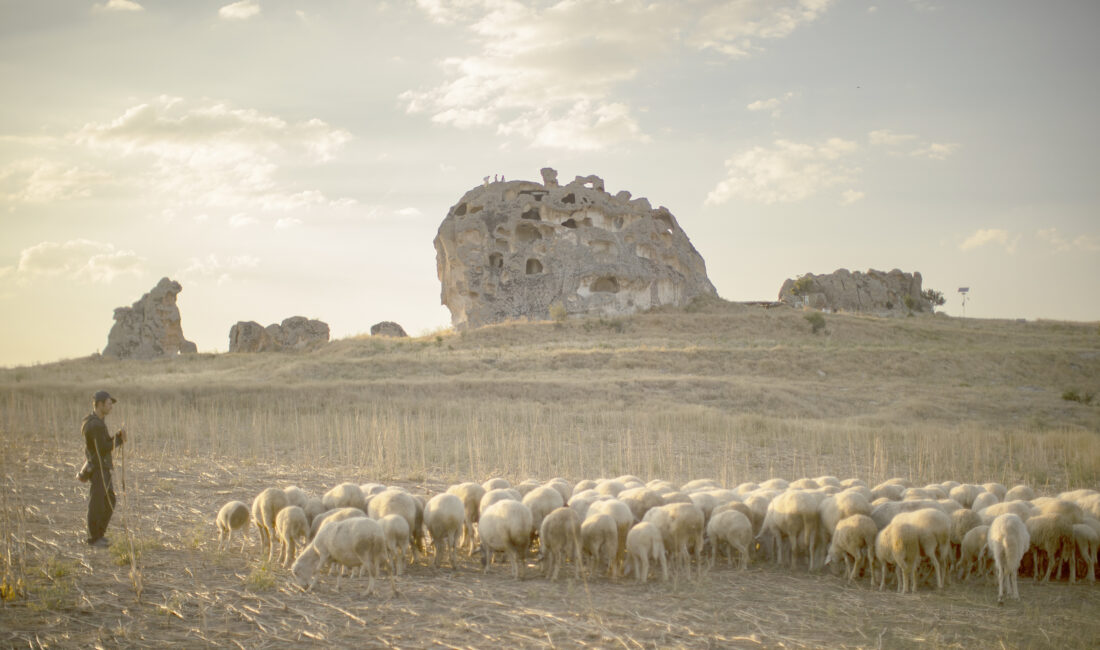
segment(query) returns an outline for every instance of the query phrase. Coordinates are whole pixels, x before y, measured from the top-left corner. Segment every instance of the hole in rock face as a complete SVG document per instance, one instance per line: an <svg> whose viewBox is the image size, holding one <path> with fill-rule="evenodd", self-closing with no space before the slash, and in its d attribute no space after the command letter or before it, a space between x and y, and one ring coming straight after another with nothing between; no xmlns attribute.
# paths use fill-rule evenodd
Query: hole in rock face
<svg viewBox="0 0 1100 650"><path fill-rule="evenodd" d="M526 274L530 275L542 273L543 269L543 265L538 259L534 258L529 258L526 263Z"/></svg>
<svg viewBox="0 0 1100 650"><path fill-rule="evenodd" d="M521 218L524 219L537 221L542 220L537 209L532 208L521 215Z"/></svg>
<svg viewBox="0 0 1100 650"><path fill-rule="evenodd" d="M575 193L569 193L561 199L561 202L564 203L574 204L576 202Z"/></svg>
<svg viewBox="0 0 1100 650"><path fill-rule="evenodd" d="M543 237L536 227L528 224L520 224L515 231L515 235L518 241L525 243L540 239Z"/></svg>
<svg viewBox="0 0 1100 650"><path fill-rule="evenodd" d="M459 216L464 216L467 211L467 203L460 203L455 209L454 215Z"/></svg>
<svg viewBox="0 0 1100 650"><path fill-rule="evenodd" d="M577 224L574 218L570 218L562 222L562 226L568 228L573 229L577 228Z"/></svg>
<svg viewBox="0 0 1100 650"><path fill-rule="evenodd" d="M671 218L668 215L662 214L655 217L657 224L659 230L665 233L671 234L674 230Z"/></svg>
<svg viewBox="0 0 1100 650"><path fill-rule="evenodd" d="M489 266L492 268L502 268L503 264L503 258L502 254L497 252L492 252L489 257Z"/></svg>
<svg viewBox="0 0 1100 650"><path fill-rule="evenodd" d="M619 285L617 279L612 276L606 276L598 279L591 285L591 292L619 293Z"/></svg>
<svg viewBox="0 0 1100 650"><path fill-rule="evenodd" d="M472 206L469 210L470 214L475 214L482 210L484 208L481 206Z"/></svg>

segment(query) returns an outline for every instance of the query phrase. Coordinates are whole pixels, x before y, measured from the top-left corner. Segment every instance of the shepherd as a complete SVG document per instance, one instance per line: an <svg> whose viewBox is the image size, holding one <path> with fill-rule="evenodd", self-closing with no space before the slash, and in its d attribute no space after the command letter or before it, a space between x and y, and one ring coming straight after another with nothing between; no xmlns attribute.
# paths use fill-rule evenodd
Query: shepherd
<svg viewBox="0 0 1100 650"><path fill-rule="evenodd" d="M106 391L100 390L93 395L93 412L85 417L82 423L82 431L85 442L86 463L80 473L80 480L89 482L89 493L87 518L88 536L85 541L88 545L104 547L108 546L108 541L104 536L116 504L116 497L113 487L111 472L113 468L112 457L112 450L124 444L126 437L125 427L121 428L115 436L110 436L105 421L117 400Z"/></svg>

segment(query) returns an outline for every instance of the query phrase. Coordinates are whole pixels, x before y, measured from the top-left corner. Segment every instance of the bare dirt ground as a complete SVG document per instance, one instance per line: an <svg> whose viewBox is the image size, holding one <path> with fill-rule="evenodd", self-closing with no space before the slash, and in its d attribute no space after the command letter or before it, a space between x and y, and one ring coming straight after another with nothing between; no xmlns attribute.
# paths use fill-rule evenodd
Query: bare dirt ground
<svg viewBox="0 0 1100 650"><path fill-rule="evenodd" d="M995 585L985 581L949 585L940 592L925 586L913 596L872 590L866 579L853 586L827 572L756 565L743 572L721 565L700 579L638 585L630 580L577 580L569 570L551 584L530 564L522 581L512 580L507 565L495 565L484 575L475 559L462 557L458 569L433 569L422 561L396 580L396 594L383 579L372 596L365 594L366 581L343 581L337 593L334 577L322 576L315 591L305 593L292 585L286 569L261 563L254 530L242 554L239 544L226 551L218 551L213 518L221 504L233 499L249 502L264 486L296 484L316 494L344 480L366 480L330 470L277 465L219 466L214 462L182 458L172 467L129 467L126 493L109 531L112 549L84 547L85 488L74 480L75 468L41 449L15 450L6 448L3 522L15 533L5 535L4 572L23 581L0 608L0 647L149 647L214 645L228 647L596 647L600 648L741 647L1002 647L1095 648L1100 638L1100 587L1087 582L1038 584L1021 577L1019 601L997 605ZM411 491L438 491L445 485L405 484ZM137 549L136 575L127 559L130 538Z"/></svg>

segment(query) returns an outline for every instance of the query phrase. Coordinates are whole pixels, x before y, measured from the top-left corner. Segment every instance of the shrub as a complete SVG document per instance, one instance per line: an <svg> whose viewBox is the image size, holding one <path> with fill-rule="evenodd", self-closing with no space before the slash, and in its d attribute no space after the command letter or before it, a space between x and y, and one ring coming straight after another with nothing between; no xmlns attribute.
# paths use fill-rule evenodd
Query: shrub
<svg viewBox="0 0 1100 650"><path fill-rule="evenodd" d="M817 334L824 329L826 324L824 316L819 312L813 312L804 316L804 317L811 326L813 334Z"/></svg>
<svg viewBox="0 0 1100 650"><path fill-rule="evenodd" d="M814 281L811 275L808 273L797 278L794 282L791 291L794 296L803 296L812 292L815 287Z"/></svg>
<svg viewBox="0 0 1100 650"><path fill-rule="evenodd" d="M1091 404L1094 397L1093 393L1084 392L1080 393L1075 389L1070 389L1062 392L1062 399L1066 401L1073 401L1084 404Z"/></svg>
<svg viewBox="0 0 1100 650"><path fill-rule="evenodd" d="M556 323L562 323L566 320L568 313L564 305L561 301L556 301L551 303L548 310L550 318Z"/></svg>

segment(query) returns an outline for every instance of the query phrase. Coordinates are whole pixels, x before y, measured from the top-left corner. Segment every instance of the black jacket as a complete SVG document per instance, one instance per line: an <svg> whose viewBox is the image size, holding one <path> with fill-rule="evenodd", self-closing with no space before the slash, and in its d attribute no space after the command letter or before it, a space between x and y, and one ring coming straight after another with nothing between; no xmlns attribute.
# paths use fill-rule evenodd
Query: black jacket
<svg viewBox="0 0 1100 650"><path fill-rule="evenodd" d="M82 425L82 431L86 444L86 458L96 471L110 471L113 467L111 451L117 446L117 437L110 436L104 421L93 412L84 418Z"/></svg>

